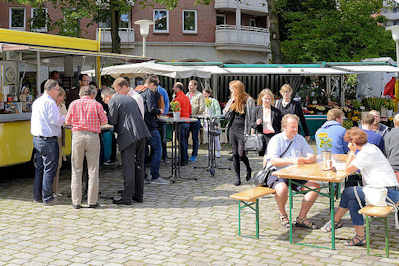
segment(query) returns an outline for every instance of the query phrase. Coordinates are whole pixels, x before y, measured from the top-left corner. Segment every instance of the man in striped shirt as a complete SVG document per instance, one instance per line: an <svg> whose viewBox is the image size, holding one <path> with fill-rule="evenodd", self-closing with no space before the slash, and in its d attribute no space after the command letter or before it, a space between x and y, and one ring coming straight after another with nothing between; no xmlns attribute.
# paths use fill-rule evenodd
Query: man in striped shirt
<svg viewBox="0 0 399 266"><path fill-rule="evenodd" d="M76 209L81 208L82 194L82 182L83 162L85 155L87 160L89 178L88 185L88 204L90 208L94 208L98 207L99 178L99 166L100 146L99 133L101 133L101 125L107 124L108 120L101 104L94 99L96 93L88 85L80 88L80 99L74 101L70 104L66 119L66 124L72 126L72 153L71 157L72 169L71 187L72 195L72 206Z"/></svg>

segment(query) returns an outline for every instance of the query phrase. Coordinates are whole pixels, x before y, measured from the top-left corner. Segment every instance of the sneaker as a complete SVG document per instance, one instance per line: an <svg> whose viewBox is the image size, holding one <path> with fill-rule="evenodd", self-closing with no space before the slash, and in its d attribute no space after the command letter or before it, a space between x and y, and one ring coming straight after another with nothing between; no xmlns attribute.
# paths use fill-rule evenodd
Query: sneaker
<svg viewBox="0 0 399 266"><path fill-rule="evenodd" d="M170 184L168 180L167 180L163 178L159 177L155 179L151 179L153 180L151 182L155 184L162 184L160 185Z"/></svg>
<svg viewBox="0 0 399 266"><path fill-rule="evenodd" d="M220 151L216 151L216 158L220 158L221 156Z"/></svg>
<svg viewBox="0 0 399 266"><path fill-rule="evenodd" d="M190 159L190 161L195 162L197 158L197 156L191 156Z"/></svg>
<svg viewBox="0 0 399 266"><path fill-rule="evenodd" d="M58 199L54 198L51 200L47 201L43 201L44 206L49 206L56 205L54 204L58 201L56 200Z"/></svg>
<svg viewBox="0 0 399 266"><path fill-rule="evenodd" d="M144 184L150 184L153 182L147 177L145 178L144 179Z"/></svg>

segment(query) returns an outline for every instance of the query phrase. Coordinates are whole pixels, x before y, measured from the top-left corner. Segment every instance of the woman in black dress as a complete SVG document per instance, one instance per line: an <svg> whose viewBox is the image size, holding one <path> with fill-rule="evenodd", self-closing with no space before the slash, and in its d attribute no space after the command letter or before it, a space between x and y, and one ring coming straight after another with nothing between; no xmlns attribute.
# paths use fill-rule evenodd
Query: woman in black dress
<svg viewBox="0 0 399 266"><path fill-rule="evenodd" d="M306 123L300 102L295 101L291 98L292 96L293 90L289 84L285 84L280 88L280 93L282 97L282 99L277 101L275 107L280 110L282 118L283 116L287 114L294 114L298 116L300 120L301 128L303 129L305 136L306 140L309 141L310 137L309 130Z"/></svg>
<svg viewBox="0 0 399 266"><path fill-rule="evenodd" d="M255 121L255 101L246 93L244 84L238 80L234 80L229 83L229 87L231 94L232 102L226 115L228 121L229 137L232 146L233 158L233 163L236 179L234 185L238 186L241 184L240 173L240 159L245 164L247 171L246 180L248 181L251 177L251 170L248 158L244 149L244 144L245 134L250 135L252 127Z"/></svg>
<svg viewBox="0 0 399 266"><path fill-rule="evenodd" d="M263 134L263 149L259 152L259 156L264 156L266 152L269 141L274 135L281 132L281 122L282 118L280 110L279 110L273 106L274 102L274 95L270 89L264 89L259 93L257 101L257 105L255 115L256 122L253 126L259 134Z"/></svg>

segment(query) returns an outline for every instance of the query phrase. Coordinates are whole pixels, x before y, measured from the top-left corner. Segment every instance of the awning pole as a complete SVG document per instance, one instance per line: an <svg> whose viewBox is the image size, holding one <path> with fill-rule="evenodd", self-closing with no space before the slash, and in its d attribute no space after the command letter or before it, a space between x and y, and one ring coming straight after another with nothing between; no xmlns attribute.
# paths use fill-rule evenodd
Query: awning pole
<svg viewBox="0 0 399 266"><path fill-rule="evenodd" d="M37 98L40 95L41 91L40 85L41 85L40 79L41 75L41 66L40 57L40 53L38 50L36 53L37 69L36 79L37 93Z"/></svg>

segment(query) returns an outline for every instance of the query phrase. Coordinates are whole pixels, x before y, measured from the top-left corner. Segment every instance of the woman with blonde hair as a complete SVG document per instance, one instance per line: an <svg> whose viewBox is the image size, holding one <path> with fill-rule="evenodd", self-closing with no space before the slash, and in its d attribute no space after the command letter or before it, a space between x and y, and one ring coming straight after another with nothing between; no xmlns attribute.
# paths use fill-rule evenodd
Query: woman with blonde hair
<svg viewBox="0 0 399 266"><path fill-rule="evenodd" d="M280 93L282 97L282 99L277 101L275 107L280 110L282 116L286 115L287 114L294 114L298 116L300 120L302 128L306 137L305 137L308 142L310 139L309 129L308 129L304 115L302 109L300 102L298 102L292 99L292 95L293 91L292 87L288 84L284 84L280 89Z"/></svg>
<svg viewBox="0 0 399 266"><path fill-rule="evenodd" d="M255 119L256 121L253 126L259 134L263 134L263 149L259 152L259 156L263 156L266 152L268 143L273 136L281 132L281 122L282 118L280 110L279 110L273 106L274 100L274 95L270 89L263 89L259 94L257 100L257 105L255 113Z"/></svg>
<svg viewBox="0 0 399 266"><path fill-rule="evenodd" d="M53 192L57 198L57 196L61 196L63 195L59 193L59 182L60 170L62 166L63 156L62 148L65 146L65 131L63 127L61 136L58 137L59 154L58 169L57 167L56 175L53 181ZM60 87L59 92L56 101L58 107L61 114L64 116L67 114L67 110L64 102L66 94L64 89Z"/></svg>
<svg viewBox="0 0 399 266"><path fill-rule="evenodd" d="M229 84L232 102L226 115L228 122L227 126L229 133L230 142L232 146L234 170L236 174L236 180L234 185L238 186L241 184L240 173L240 159L245 164L247 171L246 180L248 181L251 177L251 170L248 158L245 153L244 144L245 134L249 135L251 133L251 129L255 121L255 101L246 93L244 84L238 80L232 80Z"/></svg>

